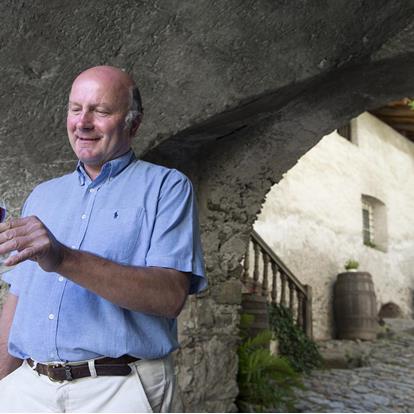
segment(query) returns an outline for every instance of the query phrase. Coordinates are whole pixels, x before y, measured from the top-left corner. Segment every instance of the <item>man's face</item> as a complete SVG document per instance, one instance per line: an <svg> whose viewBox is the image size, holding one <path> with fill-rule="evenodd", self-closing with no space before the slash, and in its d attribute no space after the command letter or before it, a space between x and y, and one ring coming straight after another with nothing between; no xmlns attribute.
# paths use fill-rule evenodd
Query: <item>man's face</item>
<svg viewBox="0 0 414 414"><path fill-rule="evenodd" d="M67 130L70 143L78 159L83 162L88 173L92 179L98 175L104 163L121 155L128 151L131 145L132 136L131 129L126 127L125 118L130 106L130 97L128 87L104 74L96 73L81 74L75 81L70 94L67 121Z"/></svg>

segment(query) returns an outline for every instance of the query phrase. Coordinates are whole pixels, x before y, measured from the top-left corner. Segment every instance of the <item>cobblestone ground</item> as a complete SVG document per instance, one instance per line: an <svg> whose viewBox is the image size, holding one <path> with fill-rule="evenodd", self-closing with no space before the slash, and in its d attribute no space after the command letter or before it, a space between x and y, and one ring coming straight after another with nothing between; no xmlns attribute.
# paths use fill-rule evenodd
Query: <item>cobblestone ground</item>
<svg viewBox="0 0 414 414"><path fill-rule="evenodd" d="M414 320L386 320L386 325L381 338L371 342L345 341L327 341L321 344L320 348L329 365L343 368L334 368L314 371L304 379L306 390L299 393L296 409L299 412L414 412Z"/></svg>

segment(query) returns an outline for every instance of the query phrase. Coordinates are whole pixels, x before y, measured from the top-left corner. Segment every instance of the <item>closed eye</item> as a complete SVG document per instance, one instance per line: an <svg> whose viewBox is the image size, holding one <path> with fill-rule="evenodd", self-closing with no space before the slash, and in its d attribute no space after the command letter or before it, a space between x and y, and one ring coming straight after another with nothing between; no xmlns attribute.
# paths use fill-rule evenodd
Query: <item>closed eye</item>
<svg viewBox="0 0 414 414"><path fill-rule="evenodd" d="M72 113L76 113L75 114L80 112L81 110L81 108L75 107L69 107L68 110L69 111Z"/></svg>
<svg viewBox="0 0 414 414"><path fill-rule="evenodd" d="M103 110L97 110L95 111L99 114L97 115L101 115L105 116L111 114L107 111Z"/></svg>

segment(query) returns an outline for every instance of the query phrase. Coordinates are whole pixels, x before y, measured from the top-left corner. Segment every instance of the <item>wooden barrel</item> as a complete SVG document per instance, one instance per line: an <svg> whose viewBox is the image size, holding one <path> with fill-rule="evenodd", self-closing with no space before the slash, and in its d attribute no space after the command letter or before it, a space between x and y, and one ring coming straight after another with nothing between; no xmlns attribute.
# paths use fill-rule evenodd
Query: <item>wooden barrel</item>
<svg viewBox="0 0 414 414"><path fill-rule="evenodd" d="M248 314L253 316L253 320L252 325L249 327L248 332L249 336L253 337L264 330L269 329L269 319L267 307L266 297L253 293L242 293L242 309L243 313Z"/></svg>
<svg viewBox="0 0 414 414"><path fill-rule="evenodd" d="M340 339L353 339L372 340L376 338L378 325L376 299L372 277L368 272L345 272L338 275L334 290L334 307L337 337Z"/></svg>

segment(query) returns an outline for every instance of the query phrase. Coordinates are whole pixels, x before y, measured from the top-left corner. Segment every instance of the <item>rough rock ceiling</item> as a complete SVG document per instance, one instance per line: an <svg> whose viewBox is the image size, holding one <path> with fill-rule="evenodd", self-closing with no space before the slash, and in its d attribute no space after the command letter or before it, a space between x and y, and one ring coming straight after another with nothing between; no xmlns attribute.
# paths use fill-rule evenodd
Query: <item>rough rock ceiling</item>
<svg viewBox="0 0 414 414"><path fill-rule="evenodd" d="M372 111L371 113L396 130L401 134L409 139L414 142L414 110L410 108L409 103L413 99L406 97L398 101L393 101L388 104L387 105Z"/></svg>

